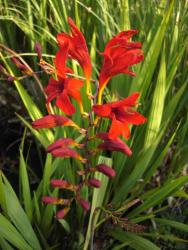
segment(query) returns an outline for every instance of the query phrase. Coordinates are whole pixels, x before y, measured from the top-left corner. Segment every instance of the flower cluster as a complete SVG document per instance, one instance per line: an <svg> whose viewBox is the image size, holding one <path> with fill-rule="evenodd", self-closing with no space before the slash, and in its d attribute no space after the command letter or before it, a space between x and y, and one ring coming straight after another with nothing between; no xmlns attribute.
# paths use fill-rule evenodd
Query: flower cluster
<svg viewBox="0 0 188 250"><path fill-rule="evenodd" d="M77 171L80 181L76 184L72 184L66 180L58 179L51 179L51 187L71 191L73 194L71 198L67 199L47 196L42 198L43 203L48 204L54 204L61 207L56 214L57 219L63 218L69 211L72 201L77 201L86 212L90 209L90 202L81 196L81 189L85 186L99 188L102 184L100 180L95 178L95 172L99 172L105 175L109 178L114 178L116 174L115 170L110 166L103 164L97 164L93 165L92 159L97 159L98 154L102 151L114 151L121 152L127 156L131 156L132 152L130 148L120 136L128 140L130 136L130 125L138 125L146 122L146 118L136 111L139 95L137 92L119 101L102 104L103 90L111 78L116 75L122 73L134 76L134 72L130 71L130 66L140 63L144 58L141 48L141 43L131 41L132 36L138 33L134 30L124 31L113 37L107 44L102 55L104 57L102 67L99 76L99 84L96 84L96 92L93 96L91 85L92 65L85 39L83 35L74 23L70 17L68 20L70 27L71 34L61 33L57 35L57 40L59 48L54 59L54 66L49 64L43 60L40 45L36 44L35 49L40 60L40 65L43 70L52 75L45 90L47 97L46 102L47 106L55 100L55 104L61 111L62 115L56 115L51 113L33 122L32 125L34 129L53 128L59 126L67 126L72 127L77 131L74 133L82 133L84 140L79 144L74 138L60 138L47 147L47 152L51 153L54 157L67 158L80 161L84 170ZM76 60L81 67L83 71L85 82L81 78L74 75L72 70L67 65L68 60ZM88 125L84 128L73 121L71 117L75 112L79 112L83 119L88 119ZM101 118L106 118L110 119L109 131L101 131L100 122ZM84 94L87 98L91 105L91 109L87 114L82 99ZM80 111L76 109L71 100L75 100L78 103ZM92 145L96 145L94 149L89 146L95 140ZM83 90L86 83L86 94Z"/></svg>

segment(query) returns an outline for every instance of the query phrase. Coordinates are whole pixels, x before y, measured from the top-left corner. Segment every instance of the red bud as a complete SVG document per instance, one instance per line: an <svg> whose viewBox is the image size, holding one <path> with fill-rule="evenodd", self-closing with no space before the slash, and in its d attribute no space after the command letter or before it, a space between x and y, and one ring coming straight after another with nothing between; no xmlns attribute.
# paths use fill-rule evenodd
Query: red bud
<svg viewBox="0 0 188 250"><path fill-rule="evenodd" d="M46 196L44 197L42 197L42 202L46 204L56 204L58 201L58 199L54 197Z"/></svg>
<svg viewBox="0 0 188 250"><path fill-rule="evenodd" d="M111 178L115 177L116 173L114 169L104 164L100 164L98 165L97 166L97 170L102 173Z"/></svg>
<svg viewBox="0 0 188 250"><path fill-rule="evenodd" d="M38 55L38 58L41 59L42 59L41 47L40 43L36 42L34 48Z"/></svg>
<svg viewBox="0 0 188 250"><path fill-rule="evenodd" d="M67 207L66 208L59 210L56 214L56 218L58 219L62 219L66 216L70 209L71 208Z"/></svg>
<svg viewBox="0 0 188 250"><path fill-rule="evenodd" d="M97 179L89 179L88 182L89 185L94 187L99 188L101 185L101 181Z"/></svg>
<svg viewBox="0 0 188 250"><path fill-rule="evenodd" d="M79 202L83 209L87 211L90 209L90 203L87 201L83 199L80 199Z"/></svg>

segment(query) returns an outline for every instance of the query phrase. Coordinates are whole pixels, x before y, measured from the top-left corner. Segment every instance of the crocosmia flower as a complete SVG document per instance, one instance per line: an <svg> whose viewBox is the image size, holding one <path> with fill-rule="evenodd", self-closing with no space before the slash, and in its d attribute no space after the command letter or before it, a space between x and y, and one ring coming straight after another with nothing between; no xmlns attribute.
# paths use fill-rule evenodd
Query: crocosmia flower
<svg viewBox="0 0 188 250"><path fill-rule="evenodd" d="M48 95L47 102L48 103L52 101L53 99L57 97L56 101L56 105L66 114L70 116L76 112L75 108L71 102L69 97L71 97L76 100L79 104L81 107L82 103L80 91L80 89L83 85L83 82L79 80L71 78L67 78L58 80L53 79L55 78L50 78L48 86L45 89L46 94Z"/></svg>
<svg viewBox="0 0 188 250"><path fill-rule="evenodd" d="M116 139L118 136L123 135L127 140L130 136L130 130L128 125L131 124L138 125L143 123L146 122L146 118L132 108L133 107L137 105L137 100L139 96L139 93L135 92L137 93L134 93L130 96L120 101L110 103L102 105L95 105L93 106L93 110L96 114L97 116L102 117L106 117L112 120L112 123L109 132L109 138L112 139Z"/></svg>
<svg viewBox="0 0 188 250"><path fill-rule="evenodd" d="M70 115L70 116L76 112L75 108L71 102L69 97L71 97L77 101L80 107L82 113L83 110L80 89L83 85L83 81L76 79L72 78L68 78L65 74L71 70L67 68L66 67L66 62L68 50L68 42L67 45L63 47L65 48L60 48L56 55L54 63L55 63L56 71L58 79L58 81L51 77L49 80L48 86L45 89L46 94L48 95L47 102L47 103L51 102L54 98L58 98L56 100L56 104L65 114Z"/></svg>
<svg viewBox="0 0 188 250"><path fill-rule="evenodd" d="M75 24L71 18L69 18L68 21L69 24L71 29L71 35L69 35L65 33L59 33L57 36L57 40L60 47L63 47L65 43L68 43L68 56L73 59L77 61L81 66L83 69L87 82L87 93L88 93L90 86L89 88L89 83L92 71L92 67L90 57L88 51L88 50L85 39L83 35Z"/></svg>
<svg viewBox="0 0 188 250"><path fill-rule="evenodd" d="M142 45L141 43L137 42L130 42L130 38L134 35L138 33L138 31L134 30L127 30L129 31L124 31L113 37L107 44L103 53L101 53L104 57L102 66L99 77L99 99L101 99L101 95L104 88L110 79L112 77L118 74L122 73L132 75L136 75L128 68L131 66L136 64L140 62L144 59L143 52L141 49Z"/></svg>

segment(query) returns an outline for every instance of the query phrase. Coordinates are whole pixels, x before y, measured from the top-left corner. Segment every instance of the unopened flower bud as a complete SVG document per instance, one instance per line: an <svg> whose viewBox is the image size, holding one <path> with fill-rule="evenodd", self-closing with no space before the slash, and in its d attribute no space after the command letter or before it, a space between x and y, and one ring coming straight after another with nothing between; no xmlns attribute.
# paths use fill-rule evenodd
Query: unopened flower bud
<svg viewBox="0 0 188 250"><path fill-rule="evenodd" d="M37 42L36 41L34 48L37 54L38 54L38 58L41 59L42 59L41 46L41 44Z"/></svg>
<svg viewBox="0 0 188 250"><path fill-rule="evenodd" d="M10 76L6 79L10 82L13 82L15 79L15 77L11 76Z"/></svg>
<svg viewBox="0 0 188 250"><path fill-rule="evenodd" d="M101 181L97 179L89 179L88 181L88 185L98 188L101 186Z"/></svg>
<svg viewBox="0 0 188 250"><path fill-rule="evenodd" d="M69 185L69 183L65 180L56 179L52 179L50 182L53 187L60 187Z"/></svg>
<svg viewBox="0 0 188 250"><path fill-rule="evenodd" d="M66 216L70 209L69 207L66 207L60 210L56 213L56 218L58 219L62 219Z"/></svg>
<svg viewBox="0 0 188 250"><path fill-rule="evenodd" d="M22 71L27 69L27 66L21 63L16 57L12 57L11 60L18 68L19 69Z"/></svg>
<svg viewBox="0 0 188 250"><path fill-rule="evenodd" d="M78 200L83 209L87 211L90 209L90 204L87 200L81 199Z"/></svg>
<svg viewBox="0 0 188 250"><path fill-rule="evenodd" d="M104 164L100 164L96 166L97 170L102 173L111 178L115 177L116 173L114 169Z"/></svg>
<svg viewBox="0 0 188 250"><path fill-rule="evenodd" d="M77 186L76 185L72 185L72 184L65 180L56 179L52 179L50 182L53 187L56 188L67 189L73 191L77 190Z"/></svg>
<svg viewBox="0 0 188 250"><path fill-rule="evenodd" d="M58 198L47 196L43 197L42 198L42 202L46 204L56 204L58 202Z"/></svg>

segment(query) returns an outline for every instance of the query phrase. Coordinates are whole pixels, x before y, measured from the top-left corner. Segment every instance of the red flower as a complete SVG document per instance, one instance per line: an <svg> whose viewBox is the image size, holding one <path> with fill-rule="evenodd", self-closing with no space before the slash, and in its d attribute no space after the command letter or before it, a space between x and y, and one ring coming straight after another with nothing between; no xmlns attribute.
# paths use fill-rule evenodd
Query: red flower
<svg viewBox="0 0 188 250"><path fill-rule="evenodd" d="M56 100L56 104L65 114L70 115L74 114L76 111L74 107L69 98L70 97L71 97L77 101L80 106L81 112L83 111L80 89L83 85L83 81L77 79L71 78L67 78L66 76L66 72L71 70L67 68L66 67L66 62L68 50L68 45L64 44L64 47L59 49L59 50L56 55L55 60L55 65L58 78L58 80L53 79L55 78L50 78L48 85L45 89L46 94L48 95L47 102L47 103L51 102L54 98L58 98Z"/></svg>
<svg viewBox="0 0 188 250"><path fill-rule="evenodd" d="M133 93L132 95L120 101L115 102L102 105L95 105L93 106L93 110L96 114L98 116L103 117L107 117L112 120L112 122L111 127L109 131L109 137L110 139L114 139L118 137L121 133L124 137L128 139L130 135L130 130L128 126L128 124L132 124L137 125L144 123L147 119L139 113L133 110L132 107L137 105L136 99L137 100L139 96L139 93Z"/></svg>
<svg viewBox="0 0 188 250"><path fill-rule="evenodd" d="M58 115L47 115L37 120L32 123L32 127L35 129L48 128L53 128L59 126L70 126L74 127L78 129L80 129L72 120L66 117Z"/></svg>
<svg viewBox="0 0 188 250"><path fill-rule="evenodd" d="M83 35L75 24L71 18L68 18L68 22L70 26L71 30L71 35L70 35L63 33L59 33L57 36L57 40L60 47L64 46L64 44L68 43L68 56L73 59L77 61L81 66L83 69L87 82L87 90L89 90L89 83L92 71L92 67L90 57L88 51L88 50L85 39Z"/></svg>
<svg viewBox="0 0 188 250"><path fill-rule="evenodd" d="M101 139L105 141L97 146L99 147L97 148L104 150L111 151L115 151L124 153L126 155L130 156L132 155L132 151L131 150L125 142L118 138L116 139L112 139L114 140L109 139L109 134L107 133L101 132L103 133L99 133L96 137L100 138Z"/></svg>
<svg viewBox="0 0 188 250"><path fill-rule="evenodd" d="M142 47L142 44L138 42L131 42L129 41L132 36L138 33L138 31L134 30L128 30L130 31L125 31L121 32L110 40L107 44L103 53L101 53L104 57L102 68L99 77L99 104L101 101L101 97L103 90L110 78L118 74L122 73L131 75L135 75L131 70L130 72L129 67L140 62L144 59L143 52L140 48Z"/></svg>

